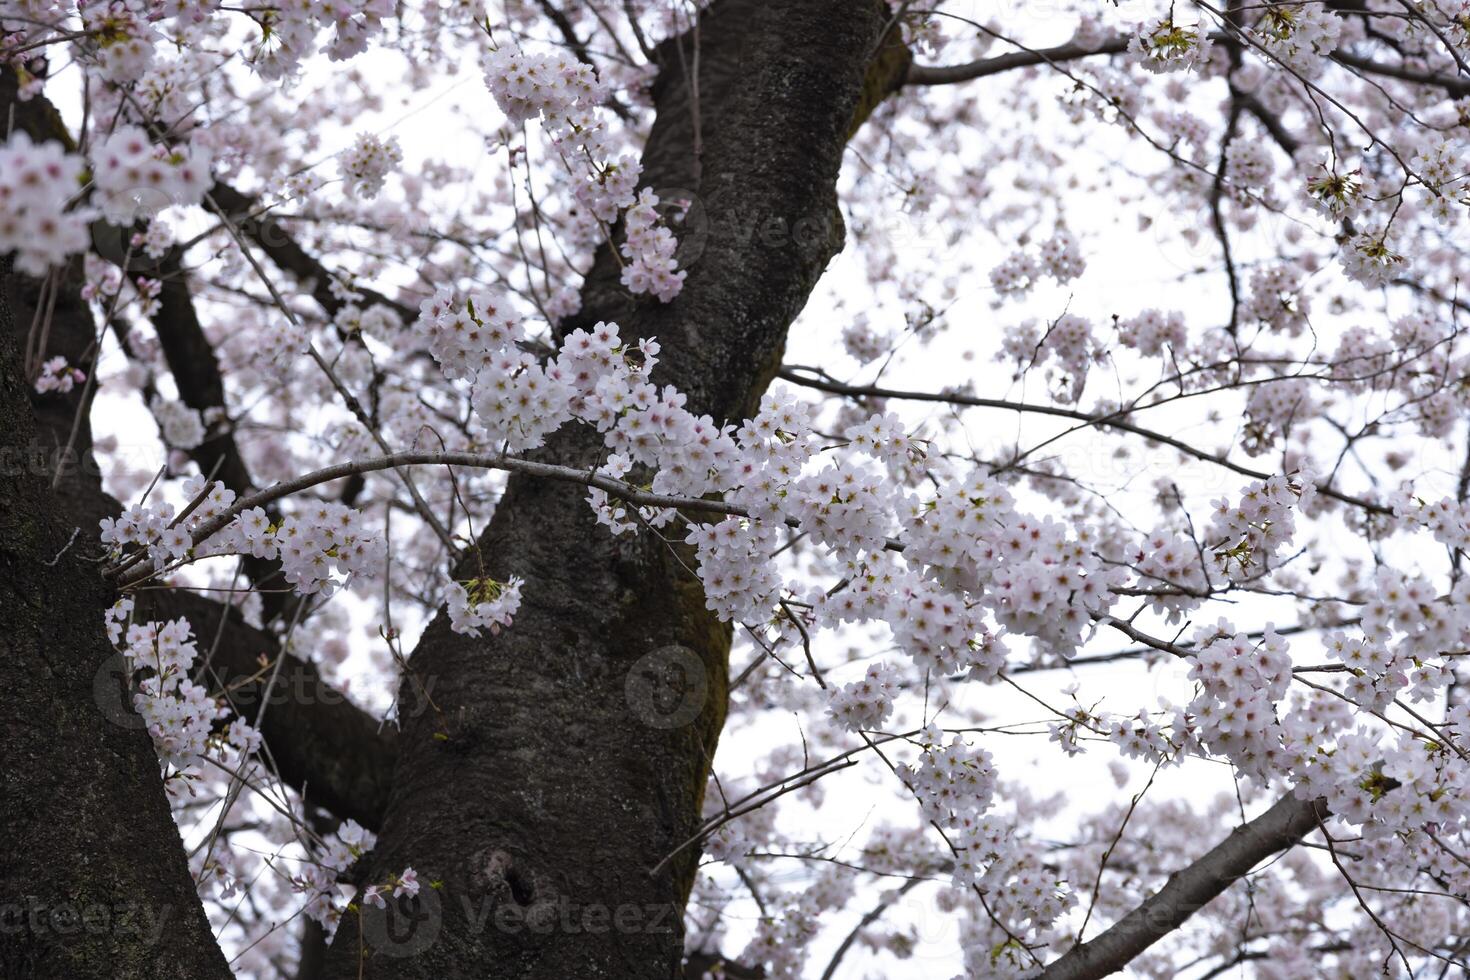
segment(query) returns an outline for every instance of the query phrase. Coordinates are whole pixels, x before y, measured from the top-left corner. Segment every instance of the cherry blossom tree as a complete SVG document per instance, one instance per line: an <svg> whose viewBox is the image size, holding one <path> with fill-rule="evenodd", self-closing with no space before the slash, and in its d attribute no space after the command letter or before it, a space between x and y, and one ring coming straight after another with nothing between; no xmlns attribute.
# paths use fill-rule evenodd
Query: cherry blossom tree
<svg viewBox="0 0 1470 980"><path fill-rule="evenodd" d="M1470 255L1470 6L1460 0L1043 4L947 0L246 0L0 0L0 580L5 610L0 965L18 977L971 977L1464 976L1470 956L1470 711L1460 659L1470 651L1470 353L1458 338Z"/></svg>

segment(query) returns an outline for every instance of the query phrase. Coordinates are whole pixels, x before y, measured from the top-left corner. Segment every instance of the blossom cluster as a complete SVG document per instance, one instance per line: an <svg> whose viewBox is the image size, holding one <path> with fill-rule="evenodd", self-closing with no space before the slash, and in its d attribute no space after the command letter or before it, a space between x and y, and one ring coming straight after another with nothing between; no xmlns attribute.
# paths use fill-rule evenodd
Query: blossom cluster
<svg viewBox="0 0 1470 980"><path fill-rule="evenodd" d="M1188 336L1183 315L1177 311L1163 311L1148 309L1133 317L1119 320L1117 324L1119 342L1145 356L1158 356L1170 350L1185 350L1188 342Z"/></svg>
<svg viewBox="0 0 1470 980"><path fill-rule="evenodd" d="M401 873L391 874L385 882L367 886L362 893L362 902L381 908L386 907L385 895L391 894L392 898L417 897L420 887L416 871L411 867L407 867Z"/></svg>
<svg viewBox="0 0 1470 980"><path fill-rule="evenodd" d="M1244 489L1238 502L1233 504L1223 497L1214 501L1214 516L1204 537L1210 549L1209 560L1212 568L1230 580L1239 581L1259 577L1269 568L1279 549L1290 542L1295 532L1296 513L1309 507L1317 489L1310 473L1304 473L1295 481L1284 475L1273 476L1266 480L1253 482Z"/></svg>
<svg viewBox="0 0 1470 980"><path fill-rule="evenodd" d="M956 735L946 744L943 733L931 723L917 738L921 748L918 766L899 765L898 776L915 797L926 819L943 829L954 852L953 879L956 886L991 896L991 914L1014 936L1029 935L1042 940L1075 900L1063 881L1043 867L1034 849L1017 847L1014 824L993 810L998 785L991 755L983 749L972 748ZM1003 943L992 947L987 976L1023 976L1029 963L1018 955L1023 951Z"/></svg>
<svg viewBox="0 0 1470 980"><path fill-rule="evenodd" d="M1325 215L1336 220L1355 215L1362 206L1365 184L1360 171L1343 171L1323 165L1321 174L1307 178L1306 190L1316 207Z"/></svg>
<svg viewBox="0 0 1470 980"><path fill-rule="evenodd" d="M349 818L341 824L333 835L322 842L311 860L303 864L300 870L291 877L293 890L306 896L304 914L321 925L329 936L334 935L347 904L343 902L339 881L361 856L372 850L376 843L376 835ZM413 884L415 894L417 884L415 876ZM404 875L408 874L412 869L406 869Z"/></svg>
<svg viewBox="0 0 1470 980"><path fill-rule="evenodd" d="M1200 737L1206 745L1232 761L1243 771L1269 779L1281 764L1283 735L1275 707L1285 696L1291 677L1291 661L1284 640L1269 628L1258 641L1241 632L1230 633L1227 623L1200 629L1195 644L1200 649L1192 657L1191 679L1199 681L1202 691L1187 708L1201 730Z"/></svg>
<svg viewBox="0 0 1470 980"><path fill-rule="evenodd" d="M116 224L127 225L137 217L139 208L145 209L147 218L167 205L192 205L200 203L211 184L211 159L208 151L197 145L185 144L169 147L153 143L146 132L138 126L120 126L91 152L92 175L99 202L109 220Z"/></svg>
<svg viewBox="0 0 1470 980"><path fill-rule="evenodd" d="M38 393L58 392L63 394L72 391L75 385L85 381L85 374L80 370L69 365L64 356L50 358L43 363L41 372L33 386Z"/></svg>
<svg viewBox="0 0 1470 980"><path fill-rule="evenodd" d="M0 147L0 253L14 253L15 268L32 276L42 276L48 267L87 247L91 214L86 208L67 208L81 189L84 163L79 156L67 153L59 142L34 143L24 131L16 130Z"/></svg>
<svg viewBox="0 0 1470 980"><path fill-rule="evenodd" d="M1092 323L1081 317L1067 312L1043 328L1031 319L1006 329L997 359L1015 361L1018 373L1043 365L1060 401L1076 402L1081 397L1091 366L1106 360L1108 356L1106 349L1094 335Z"/></svg>
<svg viewBox="0 0 1470 980"><path fill-rule="evenodd" d="M177 107L157 97L162 79L196 57L196 52L177 52L180 40L216 36L227 28L220 13L235 11L216 0L94 0L74 5L82 23L79 33L63 19L73 8L25 0L15 0L0 23L0 35L15 34L17 40L38 48L45 38L77 40L78 61L112 85L133 87L136 95L161 109ZM393 0L338 0L321 4L284 4L270 8L268 18L250 22L255 39L243 50L244 62L266 80L279 80L296 72L304 59L318 50L318 37L323 30L334 30L325 50L332 60L346 60L365 50L370 39L381 30L383 20L397 13ZM33 95L42 79L24 77L23 98Z"/></svg>
<svg viewBox="0 0 1470 980"><path fill-rule="evenodd" d="M820 907L803 895L777 915L762 916L756 927L755 932L742 954L746 961L760 964L763 970L762 975L777 980L799 980L806 962L806 954L811 942L818 934Z"/></svg>
<svg viewBox="0 0 1470 980"><path fill-rule="evenodd" d="M877 730L892 712L893 701L897 691L893 669L886 664L876 664L870 667L862 679L834 690L830 696L827 710L837 724L852 731Z"/></svg>
<svg viewBox="0 0 1470 980"><path fill-rule="evenodd" d="M114 558L122 558L130 548L143 549L157 570L188 559L235 554L280 561L284 578L301 594L329 595L345 580L379 571L386 557L386 544L380 533L365 525L361 513L336 500L312 503L275 523L260 506L240 511L223 529L199 541L205 525L234 512L236 495L222 484L193 476L183 487L191 505L180 517L167 502L133 505L114 518L102 518L100 539Z"/></svg>
<svg viewBox="0 0 1470 980"><path fill-rule="evenodd" d="M942 731L930 724L918 738L922 747L918 766L900 765L900 778L917 799L925 818L945 826L968 827L990 809L997 785L992 756L986 750L973 748L958 736L953 736L946 745Z"/></svg>
<svg viewBox="0 0 1470 980"><path fill-rule="evenodd" d="M1307 424L1319 414L1319 406L1311 384L1303 379L1289 378L1254 386L1247 398L1245 408L1246 427L1242 448L1251 455L1259 455L1275 446L1278 441L1294 431L1305 431Z"/></svg>
<svg viewBox="0 0 1470 980"><path fill-rule="evenodd" d="M517 125L544 116L554 120L578 109L593 106L602 101L606 94L593 68L559 49L546 54L528 53L513 44L494 46L486 54L483 65L486 81L499 106L512 124Z"/></svg>
<svg viewBox="0 0 1470 980"><path fill-rule="evenodd" d="M1174 623L1185 613L1197 607L1210 586L1207 576L1207 567L1200 560L1201 547L1176 531L1160 530L1152 533L1140 543L1131 557L1133 570L1138 574L1141 585L1150 590L1149 605L1154 611L1166 614L1168 623Z"/></svg>
<svg viewBox="0 0 1470 980"><path fill-rule="evenodd" d="M1276 332L1292 337L1300 336L1308 326L1311 312L1311 299L1303 288L1301 271L1285 264L1278 264L1255 270L1250 277L1250 294L1242 304L1241 317L1248 322L1258 322Z"/></svg>
<svg viewBox="0 0 1470 980"><path fill-rule="evenodd" d="M1080 276L1085 271L1086 265L1078 240L1065 228L1060 228L1035 250L1019 249L994 269L990 275L991 284L998 296L1004 298L1017 297L1025 294L1044 277L1050 277L1060 284L1065 284Z"/></svg>
<svg viewBox="0 0 1470 980"><path fill-rule="evenodd" d="M634 293L651 293L663 302L670 302L681 290L688 272L677 269L675 254L677 243L672 232L662 223L656 208L660 202L658 196L650 189L645 188L639 195L637 202L625 212L625 239L620 248L627 261L621 273L621 282Z"/></svg>
<svg viewBox="0 0 1470 980"><path fill-rule="evenodd" d="M137 81L153 63L155 46L162 38L153 26L148 5L140 0L110 0L100 3L78 4L83 28L99 38L95 56L97 65L103 77L116 84Z"/></svg>
<svg viewBox="0 0 1470 980"><path fill-rule="evenodd" d="M386 178L404 159L396 137L383 140L372 134L360 133L350 148L340 155L339 162L346 191L352 198L375 199L383 186Z"/></svg>
<svg viewBox="0 0 1470 980"><path fill-rule="evenodd" d="M905 553L953 575L973 591L989 590L984 602L1003 627L1034 636L1055 650L1074 649L1093 616L1102 614L1113 601L1112 588L1128 579L1126 570L1105 567L1087 541L1086 527L1070 534L1067 526L1048 518L1039 520L1017 512L1008 490L978 473L943 487L933 500L914 503L904 529Z"/></svg>
<svg viewBox="0 0 1470 980"><path fill-rule="evenodd" d="M150 408L166 445L185 450L194 449L204 441L206 430L199 412L182 402L155 397L150 404Z"/></svg>
<svg viewBox="0 0 1470 980"><path fill-rule="evenodd" d="M354 576L376 574L388 555L386 543L379 532L368 526L360 512L336 500L313 503L274 524L262 508L248 508L218 534L209 539L202 550L211 554L249 554L255 557L280 561L283 577L302 595L331 595L344 580L350 582Z"/></svg>
<svg viewBox="0 0 1470 980"><path fill-rule="evenodd" d="M892 345L892 337L876 329L870 322L866 314L858 313L843 329L842 337L843 347L849 355L864 364L877 360Z"/></svg>
<svg viewBox="0 0 1470 980"><path fill-rule="evenodd" d="M650 340L625 345L615 324L598 323L591 331L579 329L568 335L554 360L544 365L517 345L526 339L520 323L504 313L504 301L484 293L461 299L443 289L421 306L420 322L430 336L430 349L449 377L472 377L472 401L477 418L493 444L515 450L538 447L550 433L576 418L604 430L608 447L634 463L659 464L660 471L653 485L655 492L697 494L718 488L709 476L733 446L727 432L717 429L708 417L699 418L683 410L684 397L670 388L660 391L647 379L658 360L658 345Z"/></svg>
<svg viewBox="0 0 1470 980"><path fill-rule="evenodd" d="M763 522L752 522L733 517L715 524L698 525L689 531L685 542L695 545L701 582L704 588L707 607L725 619L737 621L760 621L782 585L781 574L765 559L780 544L776 526ZM637 525L628 524L627 528L632 531Z"/></svg>
<svg viewBox="0 0 1470 980"><path fill-rule="evenodd" d="M1323 68L1323 57L1336 49L1344 21L1336 12L1313 3L1272 3L1265 8L1253 32L1254 38L1268 55L1288 68L1309 78L1319 76Z"/></svg>
<svg viewBox="0 0 1470 980"><path fill-rule="evenodd" d="M558 155L574 176L574 195L585 220L595 223L586 236L591 240L602 236L621 214L624 220L625 238L619 249L625 259L621 281L633 294L650 294L667 303L681 290L686 273L676 268L676 240L656 209L660 199L650 188L635 196L642 165L634 156L614 152L600 106L609 94L593 68L560 50L538 55L508 43L492 47L483 60L485 79L492 96L513 126L540 119Z"/></svg>
<svg viewBox="0 0 1470 980"><path fill-rule="evenodd" d="M134 607L132 598L123 597L106 612L106 623L110 639L122 654L133 689L132 705L143 721L163 765L183 772L208 751L212 742L221 739L214 732L216 720L225 717L227 713L191 675L199 652L186 619L143 623L130 622ZM223 741L245 755L254 752L261 742L257 729L238 718L225 730Z"/></svg>
<svg viewBox="0 0 1470 980"><path fill-rule="evenodd" d="M447 591L446 608L452 628L455 632L478 636L482 627L489 628L492 634L498 634L502 627L509 627L520 604L522 579L513 577L504 583L482 577L462 583L458 582L451 583Z"/></svg>
<svg viewBox="0 0 1470 980"><path fill-rule="evenodd" d="M209 483L197 477L185 482L184 491L191 498L192 506L186 516L176 519L173 507L165 502L150 505L138 504L128 508L115 518L103 518L100 522L100 539L113 557L120 557L128 547L145 548L155 568L162 569L172 561L182 560L191 554L194 545L193 532L202 524L227 512L234 504L236 494L220 483Z"/></svg>
<svg viewBox="0 0 1470 980"><path fill-rule="evenodd" d="M1401 501L1395 509L1399 515L1409 517L1424 525L1437 541L1453 549L1470 552L1470 509L1464 502L1448 497L1444 497L1430 504L1417 498Z"/></svg>
<svg viewBox="0 0 1470 980"><path fill-rule="evenodd" d="M1130 38L1128 51L1144 69L1155 74L1191 70L1201 70L1209 61L1214 46L1204 24L1184 25L1176 24L1171 13L1160 20L1140 26Z"/></svg>
<svg viewBox="0 0 1470 980"><path fill-rule="evenodd" d="M1354 237L1342 250L1342 259L1344 270L1350 278L1370 288L1382 287L1404 270L1405 258L1391 239L1387 228L1371 228Z"/></svg>
<svg viewBox="0 0 1470 980"><path fill-rule="evenodd" d="M978 605L912 573L898 577L897 589L883 611L899 647L919 665L944 675L971 669L981 678L992 679L1004 664L1004 648L996 643L985 623L985 610Z"/></svg>
<svg viewBox="0 0 1470 980"><path fill-rule="evenodd" d="M494 365L496 356L508 353L523 336L522 328L508 305L486 293L475 294L466 299L458 298L453 290L444 288L422 302L418 324L426 334L429 350L447 378L473 378L477 372Z"/></svg>
<svg viewBox="0 0 1470 980"><path fill-rule="evenodd" d="M131 240L132 246L151 258L158 259L164 256L174 241L173 233L168 223L160 217L155 216L148 223L144 231L140 233L135 233Z"/></svg>
<svg viewBox="0 0 1470 980"><path fill-rule="evenodd" d="M198 655L187 620L178 619L167 623L134 624L127 627L121 649L132 670L149 672L138 683L132 703L142 718L162 763L183 770L198 756L204 754L214 720L221 712L204 687L191 680L190 671Z"/></svg>
<svg viewBox="0 0 1470 980"><path fill-rule="evenodd" d="M364 51L372 38L381 31L383 20L395 16L396 6L393 0L337 0L331 3L313 4L286 4L274 9L269 30L245 52L245 60L264 80L277 80L295 73L303 61L317 50L319 34L325 30L334 31L324 49L332 61L347 60Z"/></svg>

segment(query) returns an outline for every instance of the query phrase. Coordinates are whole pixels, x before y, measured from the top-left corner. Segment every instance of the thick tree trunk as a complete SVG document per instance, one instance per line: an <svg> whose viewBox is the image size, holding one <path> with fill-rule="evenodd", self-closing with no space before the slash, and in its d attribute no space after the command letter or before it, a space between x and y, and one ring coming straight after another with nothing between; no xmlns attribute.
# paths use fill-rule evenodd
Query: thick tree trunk
<svg viewBox="0 0 1470 980"><path fill-rule="evenodd" d="M86 555L95 554L95 525L78 531L51 485L58 454L38 439L10 313L13 277L5 274L0 285L0 501L0 603L6 627L0 633L0 743L4 748L0 786L0 824L6 837L0 849L0 970L5 976L51 978L203 978L231 976L200 906L165 794L153 748L105 666L113 655L101 619L113 596ZM87 309L58 302L56 330L87 329Z"/></svg>
<svg viewBox="0 0 1470 980"><path fill-rule="evenodd" d="M476 639L452 633L442 612L429 627L411 661L419 681L432 677L438 709L405 721L391 796L377 847L360 873L371 882L413 865L422 880L441 883L401 910L346 916L330 953L327 977L358 977L674 978L681 970L683 908L696 871L697 849L687 849L655 875L650 870L692 834L726 709L729 629L708 613L685 554L650 534L615 539L596 524L581 489L515 476L478 546L458 574L522 575L525 599L514 626L497 637ZM657 379L689 393L689 409L725 420L748 414L778 367L787 330L842 240L834 187L848 133L889 80L865 78L879 51L888 12L880 0L719 0L693 31L658 51L657 118L644 153L645 181L667 200L686 196L695 202L680 258L690 271L683 293L670 305L632 301L617 285L617 263L605 248L584 288L582 323L616 319L627 337L656 335L664 349ZM563 462L589 466L599 459L600 437L583 429L560 433L547 453ZM889 74L898 59L876 58Z"/></svg>
<svg viewBox="0 0 1470 980"><path fill-rule="evenodd" d="M95 477L87 431L71 432L83 395L45 397L33 408L22 358L40 284L11 274L8 260L0 258L0 602L6 628L0 634L0 770L0 824L6 837L0 849L0 972L5 976L49 978L202 978L231 976L196 896L178 832L170 813L153 747L105 668L112 655L101 617L114 598L87 556L95 554L96 519L108 512L103 496L85 485ZM79 296L75 271L63 277L53 297L48 349L78 360L95 335L91 316ZM44 100L18 104L13 72L0 70L0 114L37 139L56 138L59 121ZM59 466L62 480L51 487Z"/></svg>

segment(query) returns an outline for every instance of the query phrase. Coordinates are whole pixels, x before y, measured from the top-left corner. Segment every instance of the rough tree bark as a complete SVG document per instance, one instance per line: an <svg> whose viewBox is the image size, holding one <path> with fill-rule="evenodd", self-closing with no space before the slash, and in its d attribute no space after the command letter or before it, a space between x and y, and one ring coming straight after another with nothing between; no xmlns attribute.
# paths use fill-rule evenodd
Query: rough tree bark
<svg viewBox="0 0 1470 980"><path fill-rule="evenodd" d="M6 976L153 978L230 977L195 893L180 837L169 810L153 748L141 726L120 725L99 709L93 689L112 654L100 617L112 598L69 521L56 519L48 471L56 456L37 452L29 402L11 331L0 336L0 498L0 604L7 626L0 634L0 686L4 700L0 737L5 749L0 794L0 826L6 828L0 863L0 960Z"/></svg>
<svg viewBox="0 0 1470 980"><path fill-rule="evenodd" d="M401 914L346 916L329 956L328 977L369 977L672 978L681 974L683 908L696 871L697 849L687 849L656 875L649 870L688 838L697 821L725 709L730 629L708 612L684 553L651 534L616 539L596 525L582 489L514 476L481 540L456 574L523 575L525 600L512 628L491 639L454 635L442 613L427 630L410 662L415 676L434 679L435 711L405 720L388 811L362 878L376 881L409 865L440 884ZM701 18L698 29L660 47L655 122L644 151L645 182L664 198L693 200L680 263L690 269L683 293L671 304L634 303L617 284L617 261L604 247L583 290L583 313L571 327L615 319L626 337L657 336L664 350L655 378L689 394L689 409L725 421L749 414L778 367L787 331L843 237L834 190L846 137L890 83L900 60L880 51L889 12L879 0L721 0ZM546 454L574 466L597 462L600 439L584 429L569 429L554 439Z"/></svg>

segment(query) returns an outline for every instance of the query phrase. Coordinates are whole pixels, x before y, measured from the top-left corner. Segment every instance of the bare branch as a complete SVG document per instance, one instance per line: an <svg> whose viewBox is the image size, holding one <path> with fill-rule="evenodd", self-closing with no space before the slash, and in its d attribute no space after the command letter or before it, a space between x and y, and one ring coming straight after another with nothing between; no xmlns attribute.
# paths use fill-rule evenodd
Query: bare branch
<svg viewBox="0 0 1470 980"><path fill-rule="evenodd" d="M934 66L912 65L903 81L903 85L924 86L955 84L1016 69L1076 60L1093 56L1117 54L1126 50L1129 40L1127 36L1118 36L1107 40L1096 46L1066 44L1046 49L1024 50L977 60L970 63L950 66Z"/></svg>
<svg viewBox="0 0 1470 980"><path fill-rule="evenodd" d="M1340 50L1332 54L1332 59L1342 65L1357 71L1442 89L1453 98L1462 98L1470 94L1470 79L1449 77L1401 65L1386 64Z"/></svg>
<svg viewBox="0 0 1470 980"><path fill-rule="evenodd" d="M1092 980L1115 973L1159 939L1175 929L1265 859L1296 844L1329 816L1324 800L1306 801L1289 792L1268 810L1233 831L1229 837L1187 867L1171 876L1162 888L1094 940L1078 945L1047 967L1040 980Z"/></svg>
<svg viewBox="0 0 1470 980"><path fill-rule="evenodd" d="M254 199L223 183L216 183L209 192L208 198L214 202L222 213L221 217L227 224L233 222L245 236L255 243L278 268L291 274L301 283L311 283L312 297L328 317L335 317L348 303L333 292L331 287L334 276L322 262L309 253ZM417 318L417 311L371 289L354 284L353 290L361 295L364 305L381 305L391 308L407 323Z"/></svg>

